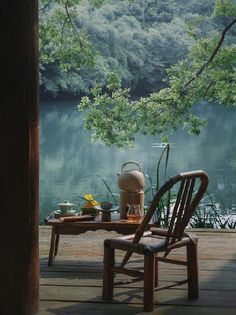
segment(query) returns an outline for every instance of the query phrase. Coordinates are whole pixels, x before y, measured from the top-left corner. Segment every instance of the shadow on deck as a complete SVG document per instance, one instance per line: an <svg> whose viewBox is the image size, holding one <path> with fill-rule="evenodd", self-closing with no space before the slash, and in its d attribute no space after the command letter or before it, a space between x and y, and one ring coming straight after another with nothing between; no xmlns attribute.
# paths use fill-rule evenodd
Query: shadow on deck
<svg viewBox="0 0 236 315"><path fill-rule="evenodd" d="M103 239L117 235L115 232L107 232L103 231L89 232L76 236L63 236L60 242L59 254L53 266L48 267L47 262L50 238L50 227L41 227L40 232L40 262L41 266L40 305L39 315L57 314L62 315L68 314L97 315L135 315L142 314L142 289L140 290L141 283L134 283L128 286L117 287L114 292L114 302L104 303L101 298L102 280ZM194 230L199 237L199 273L200 297L196 300L188 300L186 287L182 286L177 289L170 289L156 292L156 306L154 311L146 314L171 315L200 314L228 315L235 314L236 304L236 231L222 230ZM160 264L160 280L161 284L167 283L171 280L179 280L185 273L184 267L164 264ZM139 264L140 257L136 256L132 259L132 264ZM175 254L179 256L184 253L180 250Z"/></svg>

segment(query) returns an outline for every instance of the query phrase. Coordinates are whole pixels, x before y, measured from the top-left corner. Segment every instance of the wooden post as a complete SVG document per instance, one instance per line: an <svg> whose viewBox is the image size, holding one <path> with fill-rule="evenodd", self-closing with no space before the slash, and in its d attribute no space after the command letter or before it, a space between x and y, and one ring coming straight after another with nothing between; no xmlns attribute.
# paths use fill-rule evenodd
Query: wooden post
<svg viewBox="0 0 236 315"><path fill-rule="evenodd" d="M1 41L0 54L1 91L0 112L0 179L1 183L0 198L0 315L31 315L37 312L39 281L38 232L38 122L38 13L37 0L23 0L19 1L9 0L1 0L0 9L0 37Z"/></svg>

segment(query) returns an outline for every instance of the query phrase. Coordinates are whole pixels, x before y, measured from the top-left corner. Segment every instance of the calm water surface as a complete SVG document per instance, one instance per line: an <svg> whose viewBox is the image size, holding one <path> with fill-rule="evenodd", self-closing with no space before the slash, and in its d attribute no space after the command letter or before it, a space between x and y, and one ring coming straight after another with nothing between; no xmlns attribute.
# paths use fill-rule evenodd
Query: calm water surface
<svg viewBox="0 0 236 315"><path fill-rule="evenodd" d="M41 222L47 212L52 209L57 209L57 204L65 199L76 203L81 200L78 196L91 193L100 201L108 198L108 192L103 182L98 176L105 178L114 192L120 194L117 185L117 176L123 163L128 160L136 160L141 164L144 173L152 177L155 184L156 164L162 149L154 144L160 142L159 137L139 137L136 142L135 149L126 151L118 149L114 146L106 147L99 143L92 143L89 132L82 129L82 114L77 112L76 107L77 101L52 101L50 102L41 102L40 115L40 131L41 135L40 156L40 218ZM210 177L209 191L220 204L225 208L234 209L236 202L236 143L235 139L236 129L236 108L226 108L216 105L202 104L198 109L200 115L208 118L208 124L201 136L190 136L180 131L170 138L172 144L169 161L167 178L181 171L200 169L207 171Z"/></svg>

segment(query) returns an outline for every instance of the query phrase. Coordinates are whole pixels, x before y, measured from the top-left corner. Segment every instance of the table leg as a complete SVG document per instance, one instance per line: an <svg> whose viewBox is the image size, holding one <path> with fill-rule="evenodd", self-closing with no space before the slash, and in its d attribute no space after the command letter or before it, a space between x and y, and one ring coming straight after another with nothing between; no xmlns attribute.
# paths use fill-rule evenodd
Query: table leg
<svg viewBox="0 0 236 315"><path fill-rule="evenodd" d="M52 265L55 254L56 240L55 235L56 237L56 227L54 226L52 226L51 237L50 247L48 261L48 266L51 266Z"/></svg>
<svg viewBox="0 0 236 315"><path fill-rule="evenodd" d="M58 251L58 247L60 236L61 235L57 232L56 231L56 235L55 248L55 257L57 255Z"/></svg>

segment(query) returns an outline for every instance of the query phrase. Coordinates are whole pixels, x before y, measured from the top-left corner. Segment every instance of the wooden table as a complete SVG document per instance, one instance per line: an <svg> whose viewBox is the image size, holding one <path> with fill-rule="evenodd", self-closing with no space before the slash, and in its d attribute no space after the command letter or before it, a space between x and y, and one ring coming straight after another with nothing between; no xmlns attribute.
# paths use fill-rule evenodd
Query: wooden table
<svg viewBox="0 0 236 315"><path fill-rule="evenodd" d="M101 221L101 216L96 217L94 221L87 221L65 222L61 222L58 218L54 218L54 214L53 212L46 217L44 221L46 225L50 225L52 226L50 247L48 261L48 266L51 266L56 255L58 251L58 246L60 238L60 235L77 235L83 233L87 231L95 231L101 229L109 231L115 231L121 234L133 234L139 225L139 223L131 223L126 220L121 220L119 213L113 213L111 217L111 222L105 222Z"/></svg>

